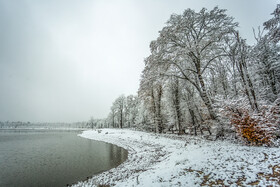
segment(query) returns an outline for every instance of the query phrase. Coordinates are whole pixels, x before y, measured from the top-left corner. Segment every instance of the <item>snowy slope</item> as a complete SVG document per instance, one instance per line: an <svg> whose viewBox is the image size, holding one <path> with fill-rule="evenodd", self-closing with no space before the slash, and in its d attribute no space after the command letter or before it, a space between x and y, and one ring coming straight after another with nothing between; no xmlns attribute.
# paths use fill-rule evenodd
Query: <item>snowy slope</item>
<svg viewBox="0 0 280 187"><path fill-rule="evenodd" d="M99 184L106 184L120 186L200 186L204 185L208 186L227 185L235 186L240 185L267 185L280 186L280 148L250 147L236 144L226 141L208 141L197 137L189 136L165 135L161 135L125 129L102 129L101 132L93 130L84 131L80 136L86 138L112 143L122 147L129 151L128 159L118 167L102 173L84 182L80 182L74 186L93 186Z"/></svg>

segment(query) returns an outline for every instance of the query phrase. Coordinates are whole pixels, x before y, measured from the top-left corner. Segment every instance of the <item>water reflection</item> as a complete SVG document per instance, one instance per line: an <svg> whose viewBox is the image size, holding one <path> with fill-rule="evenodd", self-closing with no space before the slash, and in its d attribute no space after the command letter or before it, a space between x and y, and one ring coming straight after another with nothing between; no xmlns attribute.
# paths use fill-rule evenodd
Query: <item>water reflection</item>
<svg viewBox="0 0 280 187"><path fill-rule="evenodd" d="M66 184L71 184L80 180L84 180L88 177L103 171L117 166L123 162L127 157L127 151L114 145L82 138L77 136L78 132L68 131L41 131L27 130L29 131L0 130L0 186L66 186Z"/></svg>

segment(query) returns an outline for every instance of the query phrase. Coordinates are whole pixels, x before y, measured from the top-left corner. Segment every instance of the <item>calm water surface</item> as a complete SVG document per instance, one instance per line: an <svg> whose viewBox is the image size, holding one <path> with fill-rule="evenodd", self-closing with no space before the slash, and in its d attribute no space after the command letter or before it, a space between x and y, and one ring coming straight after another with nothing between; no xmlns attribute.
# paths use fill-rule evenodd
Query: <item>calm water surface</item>
<svg viewBox="0 0 280 187"><path fill-rule="evenodd" d="M88 177L117 166L127 159L127 151L114 145L82 138L77 136L78 131L62 131L30 130L0 130L0 186L22 186L26 187L51 186L65 186L68 184L76 183L78 181L84 180Z"/></svg>

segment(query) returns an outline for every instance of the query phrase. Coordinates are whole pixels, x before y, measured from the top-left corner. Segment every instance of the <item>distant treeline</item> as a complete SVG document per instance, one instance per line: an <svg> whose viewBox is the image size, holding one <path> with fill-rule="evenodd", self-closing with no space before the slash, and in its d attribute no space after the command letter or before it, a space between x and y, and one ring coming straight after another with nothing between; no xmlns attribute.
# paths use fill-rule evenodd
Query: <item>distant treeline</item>
<svg viewBox="0 0 280 187"><path fill-rule="evenodd" d="M0 129L9 128L88 128L90 127L88 123L89 122L84 122L66 123L41 123L23 122L19 121L15 122L5 121L7 122L1 122L0 120Z"/></svg>

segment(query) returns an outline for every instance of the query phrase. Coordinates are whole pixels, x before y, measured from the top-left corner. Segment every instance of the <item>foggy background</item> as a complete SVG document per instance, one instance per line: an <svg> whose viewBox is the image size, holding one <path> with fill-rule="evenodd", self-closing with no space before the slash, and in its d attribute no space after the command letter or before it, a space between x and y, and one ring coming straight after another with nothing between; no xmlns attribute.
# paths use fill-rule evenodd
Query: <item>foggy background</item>
<svg viewBox="0 0 280 187"><path fill-rule="evenodd" d="M71 122L88 120L91 115L97 118L107 117L112 101L121 94L137 94L141 72L144 67L143 59L149 55L149 43L157 38L158 34L172 13L181 14L184 9L190 8L198 11L204 7L211 9L217 5L221 8L228 9L227 14L233 17L240 25L241 36L247 39L249 45L254 43L252 28L256 28L271 18L271 14L279 2L275 0L264 1L260 0L240 0L236 1L222 0L218 1L214 0L210 1L202 0L191 1L183 0L97 0L59 0L38 1L32 0L0 0L0 121L62 122Z"/></svg>

